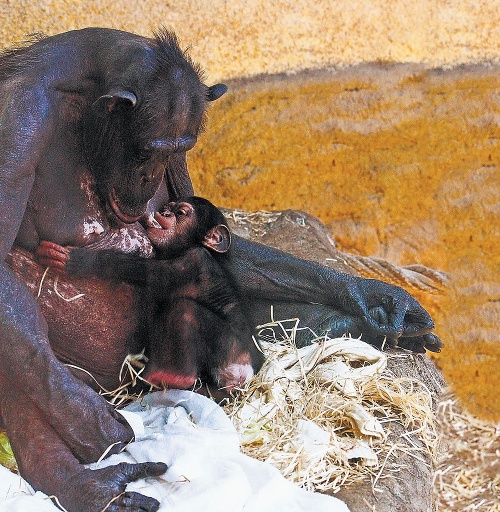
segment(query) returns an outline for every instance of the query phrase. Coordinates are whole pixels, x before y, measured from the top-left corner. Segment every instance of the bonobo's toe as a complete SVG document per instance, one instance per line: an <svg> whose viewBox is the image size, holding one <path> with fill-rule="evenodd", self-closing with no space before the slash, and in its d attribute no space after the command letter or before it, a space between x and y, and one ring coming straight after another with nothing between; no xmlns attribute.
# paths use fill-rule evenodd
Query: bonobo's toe
<svg viewBox="0 0 500 512"><path fill-rule="evenodd" d="M117 497L105 510L109 512L123 512L127 511L134 512L155 512L160 508L160 504L156 499L134 492L125 492Z"/></svg>
<svg viewBox="0 0 500 512"><path fill-rule="evenodd" d="M443 345L442 341L435 335L431 333L428 334L423 336L423 337L425 341L425 348L430 351L438 353L440 352Z"/></svg>
<svg viewBox="0 0 500 512"><path fill-rule="evenodd" d="M398 346L405 349L410 350L417 353L425 353L426 349L430 351L438 353L441 350L442 344L441 340L434 334L424 334L426 335L411 337L401 337L398 341Z"/></svg>
<svg viewBox="0 0 500 512"><path fill-rule="evenodd" d="M167 465L163 463L154 463L150 462L135 464L123 462L117 465L94 470L88 469L83 469L68 479L65 486L57 496L60 502L68 512L93 512L105 510L109 512L156 512L160 505L156 499L133 492L126 491L127 484L142 478L156 477L164 473L167 469Z"/></svg>
<svg viewBox="0 0 500 512"><path fill-rule="evenodd" d="M398 347L417 353L426 353L425 347L425 343L422 336L417 336L415 337L402 337L398 339L397 344Z"/></svg>
<svg viewBox="0 0 500 512"><path fill-rule="evenodd" d="M168 467L165 463L159 462L156 463L152 462L145 462L143 463L138 463L134 464L124 463L118 465L122 470L126 477L128 482L135 481L141 478L155 477L159 476L163 474L167 471Z"/></svg>

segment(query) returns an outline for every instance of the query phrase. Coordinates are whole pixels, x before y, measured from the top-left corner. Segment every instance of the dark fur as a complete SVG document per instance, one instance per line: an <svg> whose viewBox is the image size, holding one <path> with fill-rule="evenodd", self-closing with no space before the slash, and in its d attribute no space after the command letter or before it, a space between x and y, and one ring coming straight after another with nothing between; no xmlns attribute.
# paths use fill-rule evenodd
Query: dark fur
<svg viewBox="0 0 500 512"><path fill-rule="evenodd" d="M93 275L101 278L127 282L141 287L144 325L139 344L145 347L150 360L145 374L147 378L156 372L170 372L179 376L197 376L210 385L225 387L227 383L220 377L231 364L236 363L245 353L254 371L259 370L264 357L254 344L252 337L252 326L236 284L231 274L224 266L227 254L207 250L202 246L203 239L211 229L221 224L227 227L227 222L221 212L207 200L196 196L178 200L192 204L196 213L196 223L190 229L191 246L176 247L176 258L165 257L168 247L158 248L157 259L150 260L113 251L95 251L83 248L71 249L66 267L68 273L78 276ZM178 383L167 381L162 383L179 387Z"/></svg>
<svg viewBox="0 0 500 512"><path fill-rule="evenodd" d="M33 44L41 41L47 37L44 33L34 33L27 40L16 45L10 48L3 49L0 53L0 81L7 80L20 74L22 75L28 67L39 64L41 58L39 52L33 51Z"/></svg>
<svg viewBox="0 0 500 512"><path fill-rule="evenodd" d="M85 350L95 333L78 328L79 332L68 337L55 335L62 332L60 323L43 316L36 301L23 282L2 263L13 245L34 253L41 240L50 240L56 244L126 250L131 239L139 253L149 255L152 247L142 230L133 226L146 209L194 192L186 166L186 152L193 147L203 127L206 104L226 92L223 85L209 87L202 83L201 71L180 48L175 35L162 30L152 39L117 30L89 28L51 36L34 36L29 42L7 50L0 55L0 241L0 334L2 354L0 366L0 418L6 426L22 474L31 484L50 495L55 494L66 509L73 511L103 510L136 476L115 466L104 473L90 475L81 464L96 461L111 444L116 452L134 436L129 425L93 390L74 376L55 358L55 352L64 361L70 360L72 351L86 369L92 369L92 353ZM105 344L93 347L113 370L115 357L122 352L133 333L116 334L110 324ZM117 510L127 502L127 510L157 510L157 500L127 492L109 507ZM26 417L33 418L20 429L12 405L22 401ZM141 470L144 476L158 474L158 466L145 464ZM32 454L43 452L50 463L32 459ZM101 227L88 233L88 221ZM99 300L114 302L111 293ZM130 331L137 325L132 319Z"/></svg>
<svg viewBox="0 0 500 512"><path fill-rule="evenodd" d="M202 83L203 74L200 67L193 62L187 53L181 50L176 35L170 31L162 30L156 34L149 61L150 71L141 85L131 84L127 87L140 93L137 107L132 109L125 107L117 108L113 115L103 115L91 108L87 108L81 122L82 143L88 166L96 178L98 188L109 189L108 183L116 178L115 174L108 171L114 167L119 147L123 153L120 159L130 163L135 169L134 175L124 175L123 180L128 180L123 189L122 200L127 204L129 214L140 214L145 200L152 196L157 185L154 180L142 187L141 202L135 208L131 205L136 202L137 185L133 178L136 173L147 172L147 168L151 166L151 159L157 157L145 147L155 136L154 131L165 115L164 109L160 108L159 99L164 99L168 104L168 112L174 112L177 95L173 92L181 89L190 91L190 103L184 114L191 118L200 117L197 134L204 130L206 120L207 88ZM173 78L177 72L181 74L181 80ZM124 139L128 144L123 145Z"/></svg>

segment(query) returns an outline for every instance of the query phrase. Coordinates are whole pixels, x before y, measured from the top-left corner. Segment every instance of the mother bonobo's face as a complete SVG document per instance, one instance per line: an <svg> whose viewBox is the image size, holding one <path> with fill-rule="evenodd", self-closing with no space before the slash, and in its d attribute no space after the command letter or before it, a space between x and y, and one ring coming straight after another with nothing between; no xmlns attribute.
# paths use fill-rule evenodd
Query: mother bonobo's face
<svg viewBox="0 0 500 512"><path fill-rule="evenodd" d="M185 155L195 144L203 125L207 102L218 98L227 90L223 84L208 87L202 83L201 71L179 47L176 37L171 33L164 31L151 41L146 50L138 51L136 60L129 62L123 76L110 89L107 94L101 95L93 105L92 112L84 124L84 144L90 170L95 177L98 193L107 206L108 212L117 217L121 222L130 223L137 221L144 212L148 203L165 177L170 199L175 199L182 195L191 195L193 191L186 164Z"/></svg>

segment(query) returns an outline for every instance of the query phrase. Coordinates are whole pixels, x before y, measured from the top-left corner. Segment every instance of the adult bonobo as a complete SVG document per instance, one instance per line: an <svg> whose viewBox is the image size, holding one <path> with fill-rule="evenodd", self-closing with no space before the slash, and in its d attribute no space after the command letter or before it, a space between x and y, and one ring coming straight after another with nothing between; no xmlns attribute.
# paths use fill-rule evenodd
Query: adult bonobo
<svg viewBox="0 0 500 512"><path fill-rule="evenodd" d="M0 205L0 242L2 262L13 243L32 252L43 238L65 245L102 247L151 254L151 245L140 225L133 224L143 213L149 200L165 202L170 198L193 193L185 162L185 152L192 148L201 129L207 103L225 93L225 85L207 87L201 82L199 69L181 52L174 36L164 31L153 40L114 30L88 29L43 39L30 46L5 53L0 59ZM69 373L68 369L57 361L49 344L48 332L54 332L54 324L46 324L32 295L7 267L2 264L0 291L0 385L1 415L23 476L34 486L57 498L68 511L100 511L125 489L126 483L139 477L160 475L166 468L164 464L125 465L93 473L80 464L97 460L113 442L115 452L134 437L130 426L100 396ZM130 492L119 497L106 510L156 510L158 502ZM56 347L58 355L77 354L70 338Z"/></svg>
<svg viewBox="0 0 500 512"><path fill-rule="evenodd" d="M192 388L198 378L209 386L229 392L249 381L262 365L264 357L253 338L253 324L232 276L224 267L230 249L232 236L224 215L209 201L199 196L181 198L164 206L146 219L146 232L156 251L156 257L151 259L112 250L62 247L52 242L42 241L37 251L38 260L44 265L55 267L75 276L97 276L103 279L123 281L140 287L143 322L138 332L141 347L145 348L148 360L143 376L150 384L178 388Z"/></svg>
<svg viewBox="0 0 500 512"><path fill-rule="evenodd" d="M61 245L86 246L152 255L151 245L141 226L136 222L147 207L151 212L175 198L194 194L185 163L185 152L192 148L202 127L206 104L225 93L224 85L208 87L201 82L199 69L190 62L171 34L162 31L153 40L109 29L85 29L43 39L23 48L7 52L0 59L0 254L2 262L13 245L33 253L42 238ZM121 353L126 353L131 332L123 331L113 318L102 317L104 338L80 323L68 332L66 322L57 322L58 308L39 305L23 281L25 275L0 265L0 412L22 474L34 486L58 499L68 511L156 511L158 503L137 493L123 493L127 483L137 478L158 475L167 469L163 464L118 465L93 472L82 465L96 460L114 443L113 450L119 450L134 436L130 427L98 394L76 377L57 358L92 370L98 354L113 370ZM248 300L272 299L290 302L290 315L297 316L305 303L319 303L332 308L333 318L339 311L358 318L365 340L385 335L395 343L418 350L438 350L441 342L430 333L434 324L419 304L403 290L385 283L344 275L322 266L235 237L227 265ZM108 297L108 305L119 299L118 294ZM92 307L99 311L107 305L94 303ZM95 284L96 293L108 283Z"/></svg>

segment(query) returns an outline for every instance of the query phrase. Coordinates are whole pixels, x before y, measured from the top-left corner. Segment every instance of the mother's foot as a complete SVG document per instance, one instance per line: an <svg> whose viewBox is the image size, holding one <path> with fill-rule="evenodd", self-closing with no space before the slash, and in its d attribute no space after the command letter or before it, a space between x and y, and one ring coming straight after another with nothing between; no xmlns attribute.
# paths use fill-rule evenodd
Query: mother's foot
<svg viewBox="0 0 500 512"><path fill-rule="evenodd" d="M145 496L138 493L125 491L127 484L142 478L156 477L164 473L167 469L167 465L163 463L156 463L149 462L136 464L123 463L96 470L84 469L69 478L63 488L57 494L57 498L60 504L69 512L156 512L160 505L156 499Z"/></svg>

